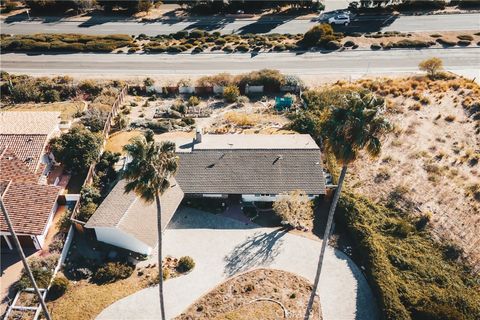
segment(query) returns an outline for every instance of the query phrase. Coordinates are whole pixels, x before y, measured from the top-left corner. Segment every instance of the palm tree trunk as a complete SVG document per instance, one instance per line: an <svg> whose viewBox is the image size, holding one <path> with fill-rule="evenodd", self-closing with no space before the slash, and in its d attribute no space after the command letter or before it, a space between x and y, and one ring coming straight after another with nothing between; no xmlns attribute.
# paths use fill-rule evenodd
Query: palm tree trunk
<svg viewBox="0 0 480 320"><path fill-rule="evenodd" d="M336 190L334 196L329 212L326 226L323 238L315 279L309 304L307 308L307 312L305 318L306 319L310 319L310 314L312 310L314 298L317 292L319 282L326 248L331 231L335 210L340 196L344 180L346 175L347 169L347 165L343 165L339 179L338 185ZM320 320L322 315L319 312Z"/></svg>
<svg viewBox="0 0 480 320"><path fill-rule="evenodd" d="M163 260L162 255L162 235L161 212L161 207L160 198L157 192L155 198L157 209L157 221L158 243L158 254L159 276L159 295L161 315L161 320L166 320L164 303L163 282L163 269L162 264Z"/></svg>
<svg viewBox="0 0 480 320"><path fill-rule="evenodd" d="M3 203L3 199L0 195L0 208L7 224L10 232L14 240L15 245L17 250L20 255L24 268L27 272L27 274L33 286L35 292L43 310L45 316L47 320L52 320L43 297L40 291L34 278L31 270L28 264L24 253L17 236L15 232L6 208Z"/></svg>

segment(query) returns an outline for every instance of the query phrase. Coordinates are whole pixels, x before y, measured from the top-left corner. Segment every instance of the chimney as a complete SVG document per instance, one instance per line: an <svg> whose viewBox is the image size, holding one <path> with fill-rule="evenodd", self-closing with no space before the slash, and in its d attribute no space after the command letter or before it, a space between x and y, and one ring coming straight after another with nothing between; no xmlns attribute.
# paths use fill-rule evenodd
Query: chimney
<svg viewBox="0 0 480 320"><path fill-rule="evenodd" d="M196 129L195 140L194 138L194 143L201 143L202 141L202 134L201 129L197 127Z"/></svg>

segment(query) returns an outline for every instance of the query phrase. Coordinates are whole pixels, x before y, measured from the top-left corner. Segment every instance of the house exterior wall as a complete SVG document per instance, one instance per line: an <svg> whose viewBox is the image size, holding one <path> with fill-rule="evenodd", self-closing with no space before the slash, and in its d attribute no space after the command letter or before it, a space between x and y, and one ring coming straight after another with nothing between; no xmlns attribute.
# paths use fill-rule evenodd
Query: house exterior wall
<svg viewBox="0 0 480 320"><path fill-rule="evenodd" d="M96 227L94 228L97 240L103 242L145 255L149 255L153 249L146 244L132 236L118 229L109 227Z"/></svg>
<svg viewBox="0 0 480 320"><path fill-rule="evenodd" d="M243 194L242 197L242 201L245 202L273 202L277 200L278 196L277 194ZM310 195L309 193L308 197L311 201L312 200L319 195Z"/></svg>

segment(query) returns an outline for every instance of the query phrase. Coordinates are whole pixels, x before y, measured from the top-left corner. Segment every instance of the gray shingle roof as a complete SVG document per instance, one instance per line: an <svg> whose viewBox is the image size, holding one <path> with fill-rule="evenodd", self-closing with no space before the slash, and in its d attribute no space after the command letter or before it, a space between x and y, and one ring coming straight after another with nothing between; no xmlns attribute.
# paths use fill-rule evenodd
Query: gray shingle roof
<svg viewBox="0 0 480 320"><path fill-rule="evenodd" d="M176 178L184 193L202 193L239 194L276 194L297 189L303 190L309 194L325 194L325 187L322 169L321 153L319 149L249 149L238 149L234 150L198 150L187 153L178 153L179 159L179 171Z"/></svg>
<svg viewBox="0 0 480 320"><path fill-rule="evenodd" d="M128 194L124 193L125 180L120 180L100 205L84 227L88 228L103 227L112 227L117 228L131 235L150 246L153 247L157 244L157 235L156 208L155 203L147 204L132 192ZM176 181L172 178L171 186L161 197L162 219L162 229L166 229L165 228L178 207L183 197L183 193Z"/></svg>

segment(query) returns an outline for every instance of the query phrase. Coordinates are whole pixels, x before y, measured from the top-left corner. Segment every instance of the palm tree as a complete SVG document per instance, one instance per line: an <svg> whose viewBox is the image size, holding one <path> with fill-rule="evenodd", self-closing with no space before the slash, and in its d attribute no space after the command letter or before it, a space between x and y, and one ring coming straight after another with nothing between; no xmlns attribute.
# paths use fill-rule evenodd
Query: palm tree
<svg viewBox="0 0 480 320"><path fill-rule="evenodd" d="M9 231L12 236L17 250L21 258L23 265L32 284L35 292L43 310L45 316L47 320L51 320L51 317L46 305L45 301L39 289L29 265L23 250L21 246L17 235L15 232L7 210L4 204L2 195L0 195L0 208L7 224L8 225Z"/></svg>
<svg viewBox="0 0 480 320"><path fill-rule="evenodd" d="M357 159L360 151L365 150L371 156L378 156L381 150L381 144L380 139L391 127L389 122L381 115L384 109L385 104L384 100L367 91L353 91L344 96L345 101L338 101L342 107L332 106L327 110L322 122L321 131L321 136L328 152L331 152L342 166L337 188L330 208L321 248L311 301L313 306L313 299L317 289L321 273L326 248L331 231L332 224L335 211L341 192L347 170L348 165ZM306 318L308 319L311 311L311 304L307 310Z"/></svg>
<svg viewBox="0 0 480 320"><path fill-rule="evenodd" d="M170 187L169 178L176 173L178 165L178 159L175 154L175 144L171 142L162 142L160 145L153 140L153 135L147 133L143 136L137 137L132 139L130 144L124 146L124 150L131 157L131 161L127 165L124 173L124 177L127 181L125 188L126 193L133 191L147 203L151 203L155 201L157 210L158 254L159 278L159 296L162 319L166 319L165 314L163 287L162 250L162 236L160 196Z"/></svg>

